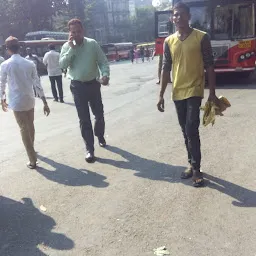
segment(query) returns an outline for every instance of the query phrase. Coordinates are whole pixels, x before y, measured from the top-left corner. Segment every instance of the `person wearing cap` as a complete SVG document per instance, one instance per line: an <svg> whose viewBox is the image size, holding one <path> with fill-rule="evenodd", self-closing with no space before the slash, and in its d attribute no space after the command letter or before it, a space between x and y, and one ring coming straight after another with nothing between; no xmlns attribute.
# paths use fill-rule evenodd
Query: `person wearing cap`
<svg viewBox="0 0 256 256"><path fill-rule="evenodd" d="M63 94L62 75L62 71L60 66L59 63L60 54L56 51L55 50L55 45L50 43L49 48L50 51L46 53L43 59L43 62L47 67L48 74L51 84L52 93L54 98L54 101L58 102L59 99L61 103L64 103L63 98ZM57 84L58 92L57 94L56 85ZM58 94L59 92L59 96Z"/></svg>
<svg viewBox="0 0 256 256"><path fill-rule="evenodd" d="M63 70L67 69L67 75L71 82L70 88L73 96L80 121L80 125L81 133L85 143L87 151L85 159L88 163L92 163L95 161L94 150L94 135L98 137L98 142L101 147L106 147L106 142L104 137L105 129L104 113L101 92L101 85L108 85L110 72L109 65L106 57L98 43L94 40L90 38L84 37L84 29L81 21L77 19L73 19L68 23L69 31L69 41L63 45L60 56L60 65ZM93 131L90 116L89 105L95 118L94 134ZM102 77L99 81L100 73L101 70Z"/></svg>
<svg viewBox="0 0 256 256"><path fill-rule="evenodd" d="M36 67L34 63L20 56L19 51L20 47L18 39L12 36L6 39L5 43L8 53L11 57L1 64L0 83L0 91L1 103L3 111L7 113L8 108L13 110L17 122L20 128L22 138L29 160L27 167L31 169L35 169L37 165L37 158L34 146L35 129L34 126L34 115L35 99L33 89L35 87L42 100L44 105L43 110L45 115L48 116L50 112L37 72ZM6 101L6 93L7 79L8 81L8 96L9 102Z"/></svg>

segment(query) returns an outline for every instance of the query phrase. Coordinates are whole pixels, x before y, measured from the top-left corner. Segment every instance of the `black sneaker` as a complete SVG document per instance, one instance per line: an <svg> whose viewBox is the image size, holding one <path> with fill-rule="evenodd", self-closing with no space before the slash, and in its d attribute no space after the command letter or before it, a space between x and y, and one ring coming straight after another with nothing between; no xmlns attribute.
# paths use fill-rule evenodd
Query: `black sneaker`
<svg viewBox="0 0 256 256"><path fill-rule="evenodd" d="M94 155L95 154L89 153L88 152L85 158L86 162L89 163L94 163L96 159Z"/></svg>
<svg viewBox="0 0 256 256"><path fill-rule="evenodd" d="M63 98L61 101L60 99L60 103L64 103L64 102Z"/></svg>
<svg viewBox="0 0 256 256"><path fill-rule="evenodd" d="M58 98L57 100L56 98L52 101L57 102L58 102Z"/></svg>
<svg viewBox="0 0 256 256"><path fill-rule="evenodd" d="M100 137L98 138L99 142L99 146L102 147L106 147L106 141L104 137Z"/></svg>

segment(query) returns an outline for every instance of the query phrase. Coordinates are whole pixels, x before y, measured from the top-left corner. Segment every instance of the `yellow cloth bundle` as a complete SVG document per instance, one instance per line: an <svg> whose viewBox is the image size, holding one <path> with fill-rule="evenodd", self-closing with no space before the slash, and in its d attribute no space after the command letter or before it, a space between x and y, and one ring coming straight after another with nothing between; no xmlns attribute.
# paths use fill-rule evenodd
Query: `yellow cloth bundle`
<svg viewBox="0 0 256 256"><path fill-rule="evenodd" d="M219 98L219 105L218 107L215 103L207 101L204 107L203 107L200 109L204 111L203 120L203 125L206 126L210 124L214 125L216 115L224 116L223 115L222 111L223 113L228 107L232 107L230 103L225 97L221 96Z"/></svg>

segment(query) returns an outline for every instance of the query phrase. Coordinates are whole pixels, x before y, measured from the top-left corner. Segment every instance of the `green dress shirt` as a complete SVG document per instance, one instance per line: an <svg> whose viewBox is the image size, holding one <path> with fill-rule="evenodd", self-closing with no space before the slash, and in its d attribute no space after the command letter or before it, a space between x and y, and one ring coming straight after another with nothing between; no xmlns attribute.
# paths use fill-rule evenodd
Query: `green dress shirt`
<svg viewBox="0 0 256 256"><path fill-rule="evenodd" d="M69 46L68 42L63 45L60 56L60 65L62 69L67 70L67 76L69 79L84 82L99 78L100 74L99 69L101 72L102 76L110 76L110 70L108 61L104 53L98 43L94 39L86 38L85 36L83 43L80 45L76 45L73 49Z"/></svg>

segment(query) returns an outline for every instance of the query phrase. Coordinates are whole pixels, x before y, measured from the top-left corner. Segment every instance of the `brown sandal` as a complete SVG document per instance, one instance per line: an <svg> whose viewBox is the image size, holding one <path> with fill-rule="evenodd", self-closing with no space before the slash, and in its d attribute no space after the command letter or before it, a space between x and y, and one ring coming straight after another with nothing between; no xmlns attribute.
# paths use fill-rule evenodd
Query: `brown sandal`
<svg viewBox="0 0 256 256"><path fill-rule="evenodd" d="M200 187L204 186L204 181L203 174L199 171L193 171L193 176L192 178L193 182L193 186L196 187Z"/></svg>

